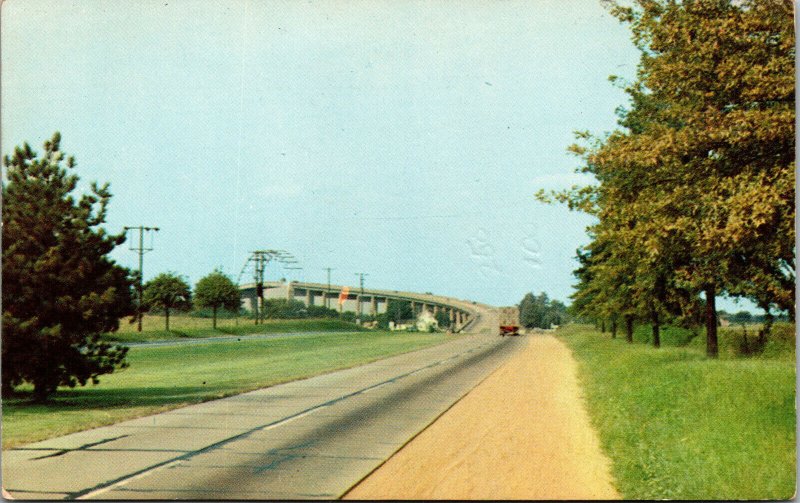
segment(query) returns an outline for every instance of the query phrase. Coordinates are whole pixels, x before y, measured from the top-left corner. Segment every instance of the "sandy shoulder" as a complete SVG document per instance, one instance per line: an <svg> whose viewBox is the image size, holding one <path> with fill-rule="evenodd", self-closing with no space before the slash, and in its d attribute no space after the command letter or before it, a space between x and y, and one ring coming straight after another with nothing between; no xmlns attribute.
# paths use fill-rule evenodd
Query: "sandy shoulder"
<svg viewBox="0 0 800 503"><path fill-rule="evenodd" d="M527 346L345 496L351 499L620 499L609 472L610 461L602 454L597 436L590 424L577 379L577 365L568 348L551 335L527 336Z"/></svg>

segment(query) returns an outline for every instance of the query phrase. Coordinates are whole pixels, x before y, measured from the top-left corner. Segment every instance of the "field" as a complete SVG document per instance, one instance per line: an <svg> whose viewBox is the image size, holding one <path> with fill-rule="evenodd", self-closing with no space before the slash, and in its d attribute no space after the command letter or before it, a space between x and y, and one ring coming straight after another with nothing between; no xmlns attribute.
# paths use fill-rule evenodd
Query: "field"
<svg viewBox="0 0 800 503"><path fill-rule="evenodd" d="M760 357L736 357L738 330L721 330L721 359L712 360L705 357L702 336L685 341L675 333L664 339L683 345L655 349L642 343L628 344L621 338L614 339L589 327L572 325L559 330L559 337L568 344L579 362L581 378L593 423L598 430L604 449L613 462L613 472L622 496L628 499L787 499L793 496L796 482L795 381L794 341L788 342L782 329Z"/></svg>
<svg viewBox="0 0 800 503"><path fill-rule="evenodd" d="M757 350L757 336L762 325L755 323L744 325L732 325L728 327L719 327L718 332L720 358L727 359L751 355L766 358L789 359L795 360L795 326L785 322L776 322L773 327L765 345L761 350ZM683 328L666 326L661 329L660 337L662 346L685 347L705 351L705 328L698 328L693 331ZM634 331L634 341L645 344L650 343L652 335L651 327L647 325L637 325ZM617 337L624 337L624 333L618 332Z"/></svg>
<svg viewBox="0 0 800 503"><path fill-rule="evenodd" d="M59 390L50 404L32 405L27 398L3 399L3 448L10 447L166 410L357 365L389 356L430 346L447 340L443 334L370 332L333 333L326 334L308 334L268 339L247 339L197 344L154 347L139 346L131 348L128 355L129 368L101 378L100 385Z"/></svg>
<svg viewBox="0 0 800 503"><path fill-rule="evenodd" d="M200 338L227 335L241 335L290 332L341 331L346 331L350 332L362 330L359 326L339 319L304 319L266 320L263 324L255 325L252 320L245 318L218 318L216 331L212 327L212 319L197 317L180 314L170 316L170 331L165 331L165 320L163 315L154 315L148 314L143 317L143 331L138 333L136 323L129 323L129 319L120 320L120 327L117 332L105 335L103 339L107 341L122 342L134 342L184 338Z"/></svg>

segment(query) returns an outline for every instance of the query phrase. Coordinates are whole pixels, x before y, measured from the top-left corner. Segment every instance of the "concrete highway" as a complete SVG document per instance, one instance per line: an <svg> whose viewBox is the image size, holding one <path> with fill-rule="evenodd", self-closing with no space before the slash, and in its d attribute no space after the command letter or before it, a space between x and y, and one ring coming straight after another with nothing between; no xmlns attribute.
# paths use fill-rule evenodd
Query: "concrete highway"
<svg viewBox="0 0 800 503"><path fill-rule="evenodd" d="M371 472L522 347L520 339L496 336L496 320L491 312L482 309L471 334L457 336L440 345L352 368L209 402L3 451L3 487L15 498L52 499L290 499L337 498Z"/></svg>

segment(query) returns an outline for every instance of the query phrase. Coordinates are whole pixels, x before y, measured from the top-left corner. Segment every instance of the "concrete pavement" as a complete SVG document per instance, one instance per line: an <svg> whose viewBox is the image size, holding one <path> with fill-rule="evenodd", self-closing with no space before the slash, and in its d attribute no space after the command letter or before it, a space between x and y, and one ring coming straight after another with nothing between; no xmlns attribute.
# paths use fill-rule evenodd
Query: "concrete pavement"
<svg viewBox="0 0 800 503"><path fill-rule="evenodd" d="M279 499L337 498L362 479L507 359L521 346L519 339L497 337L489 334L460 336L444 344L352 368L243 394L11 449L3 453L3 487L16 498L55 499L95 498L104 499Z"/></svg>

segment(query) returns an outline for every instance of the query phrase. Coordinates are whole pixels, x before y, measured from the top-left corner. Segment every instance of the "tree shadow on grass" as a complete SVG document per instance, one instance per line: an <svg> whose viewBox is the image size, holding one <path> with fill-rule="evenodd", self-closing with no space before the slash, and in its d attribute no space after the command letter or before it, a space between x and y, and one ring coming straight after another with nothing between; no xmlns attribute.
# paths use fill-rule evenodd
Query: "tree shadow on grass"
<svg viewBox="0 0 800 503"><path fill-rule="evenodd" d="M89 387L70 389L61 389L45 403L35 403L31 392L19 392L15 396L3 399L4 413L16 413L33 414L77 410L86 410L112 408L128 408L200 402L220 397L231 392L228 388L200 385L196 386L155 386L114 389Z"/></svg>

